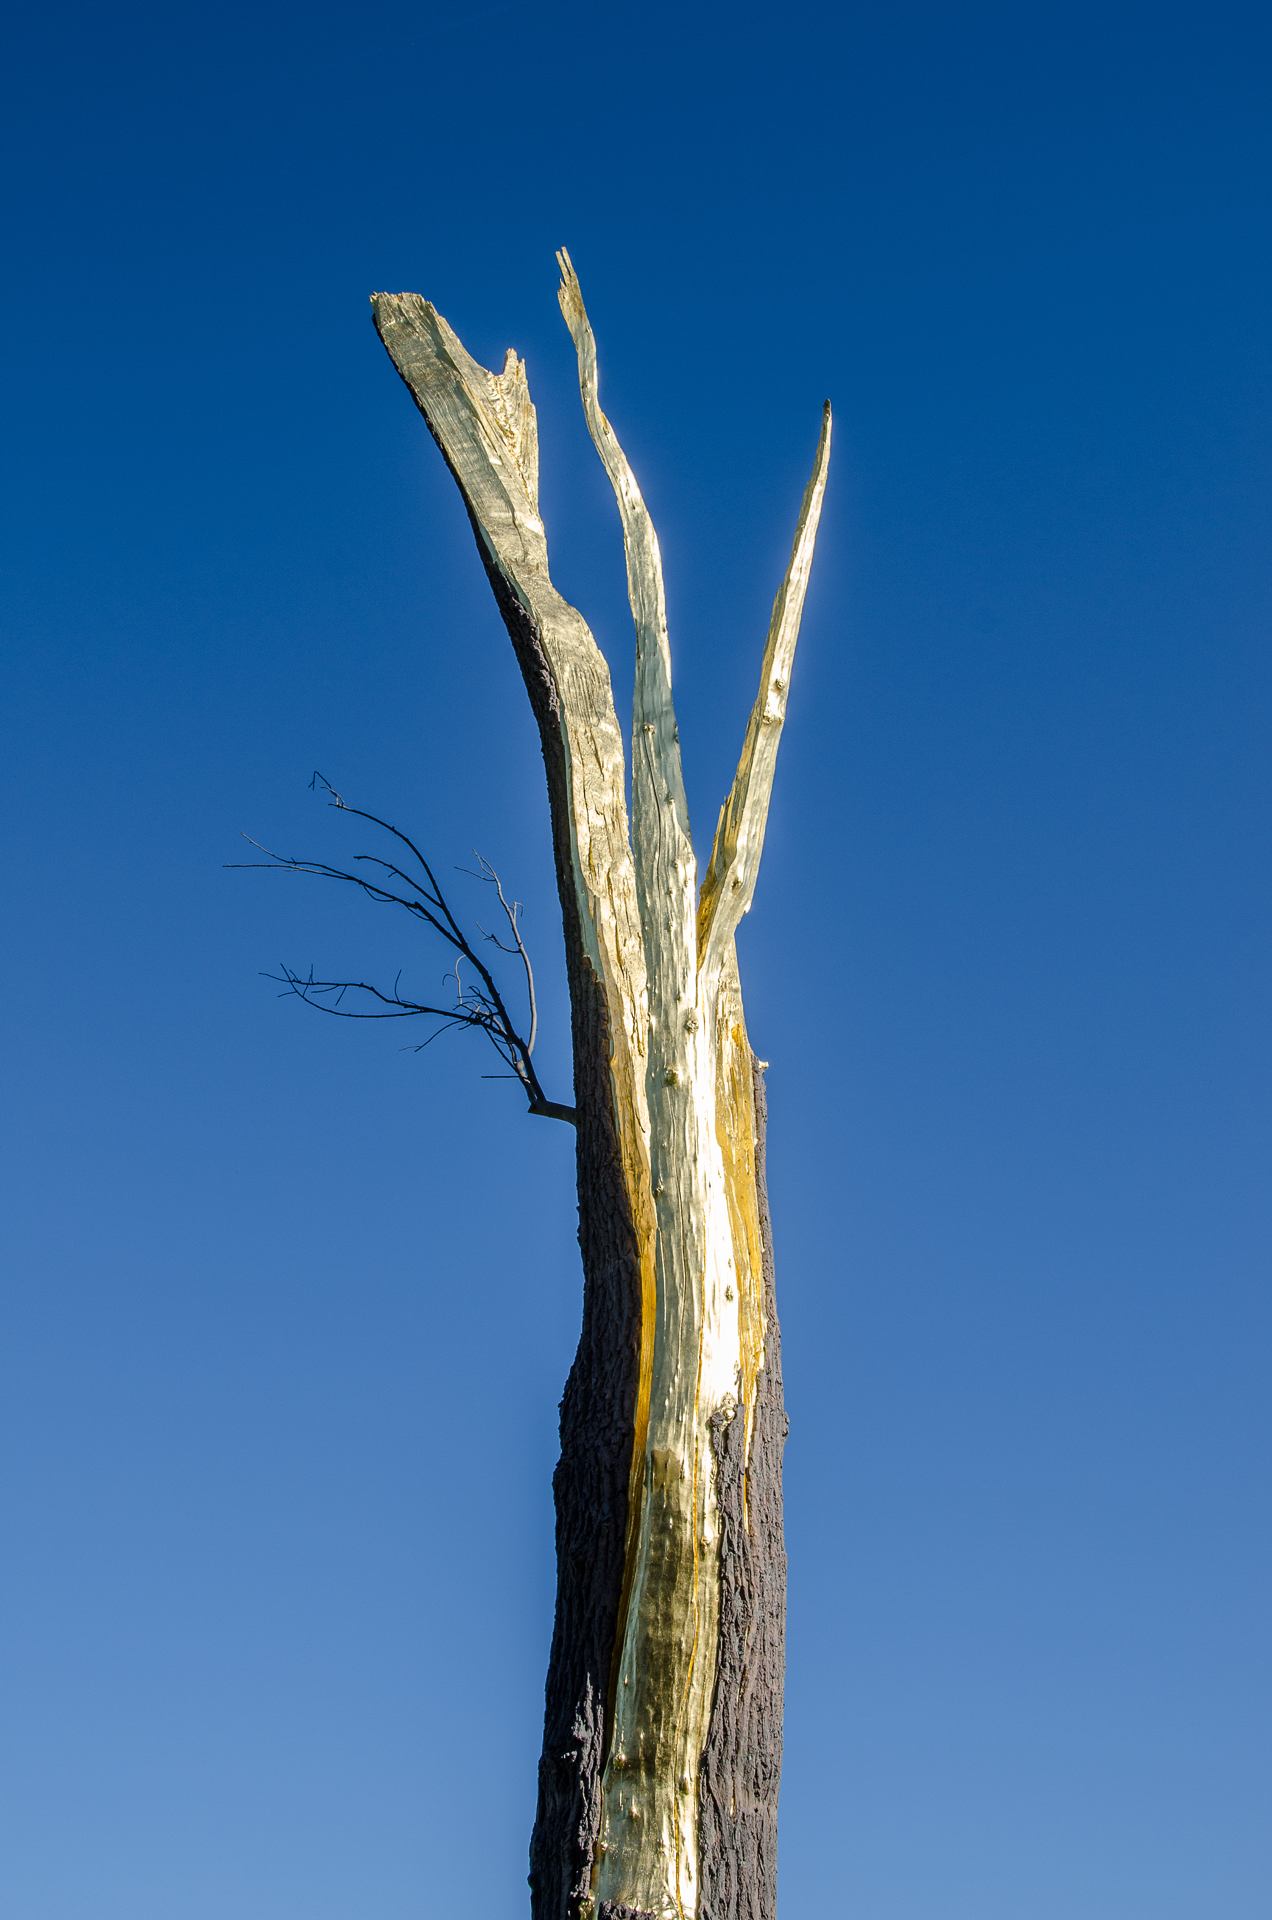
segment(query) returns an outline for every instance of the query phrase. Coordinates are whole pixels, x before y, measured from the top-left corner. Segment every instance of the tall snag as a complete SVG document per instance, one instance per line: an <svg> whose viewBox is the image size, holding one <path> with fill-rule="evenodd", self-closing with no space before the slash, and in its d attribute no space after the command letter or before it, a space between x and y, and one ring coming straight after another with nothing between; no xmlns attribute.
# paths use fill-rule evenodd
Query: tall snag
<svg viewBox="0 0 1272 1920"><path fill-rule="evenodd" d="M523 364L511 351L500 375L476 364L437 310L414 294L372 296L376 328L456 479L532 702L544 756L571 991L584 1299L582 1336L561 1407L561 1459L556 1474L558 1588L531 1868L533 1920L772 1920L775 1911L776 1811L780 1768L785 1594L780 1464L785 1428L764 1167L764 1094L743 1021L734 934L754 895L793 658L825 485L830 439L828 405L787 571L774 603L757 696L701 883L685 805L659 545L633 473L600 404L595 345L572 264L562 252L560 303L576 348L585 419L619 503L636 640L631 827L626 819L624 743L605 661L586 623L552 586L538 499L537 427Z"/></svg>

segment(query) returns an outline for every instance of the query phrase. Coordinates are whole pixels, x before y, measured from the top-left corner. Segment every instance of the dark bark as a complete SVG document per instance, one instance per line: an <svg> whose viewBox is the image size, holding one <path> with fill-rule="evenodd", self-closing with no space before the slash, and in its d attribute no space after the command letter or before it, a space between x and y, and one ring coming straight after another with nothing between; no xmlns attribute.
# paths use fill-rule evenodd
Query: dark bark
<svg viewBox="0 0 1272 1920"><path fill-rule="evenodd" d="M630 1474L639 1360L641 1293L639 1255L619 1149L610 1073L611 1039L603 989L584 951L571 861L566 771L557 688L536 627L494 567L474 524L477 543L527 687L544 755L571 1002L583 1295L581 1335L560 1408L561 1453L553 1481L556 1516L557 1586L555 1617L545 1689L545 1719L529 1874L533 1920L577 1920L579 1904L590 1888L624 1570Z"/></svg>
<svg viewBox="0 0 1272 1920"><path fill-rule="evenodd" d="M621 1163L610 1073L610 1029L603 989L584 951L571 861L565 763L557 689L535 626L493 566L479 534L476 540L526 684L543 748L571 999L583 1298L581 1335L560 1408L561 1453L553 1481L556 1516L557 1588L554 1626L545 1689L545 1719L529 1874L533 1920L574 1920L590 1886L606 1741L611 1668L617 1637L623 1580L640 1340L640 1272L638 1247Z"/></svg>
<svg viewBox="0 0 1272 1920"><path fill-rule="evenodd" d="M560 1408L561 1455L554 1477L557 1560L556 1614L545 1693L545 1721L537 1814L529 1853L533 1920L576 1920L579 1902L589 1890L607 1735L611 1667L619 1629L639 1351L640 1313L639 1261L619 1158L610 1084L608 1022L599 984L582 958L579 977L590 984L574 996L575 1096L578 1113L578 1181L583 1280L583 1314L580 1341Z"/></svg>
<svg viewBox="0 0 1272 1920"><path fill-rule="evenodd" d="M757 1141L756 1157L766 1322L765 1364L760 1374L743 1503L743 1419L715 1423L713 1431L721 1520L721 1592L717 1681L700 1778L700 1920L774 1920L776 1905L777 1810L781 1763L785 1643L786 1573L782 1496L782 1456L788 1425L784 1404L765 1155L767 1108L762 1071L753 1063Z"/></svg>

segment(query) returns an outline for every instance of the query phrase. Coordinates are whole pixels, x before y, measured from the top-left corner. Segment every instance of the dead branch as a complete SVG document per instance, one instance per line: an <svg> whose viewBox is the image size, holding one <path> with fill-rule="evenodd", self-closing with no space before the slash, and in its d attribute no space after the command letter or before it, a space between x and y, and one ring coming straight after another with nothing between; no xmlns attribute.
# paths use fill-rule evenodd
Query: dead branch
<svg viewBox="0 0 1272 1920"><path fill-rule="evenodd" d="M241 836L265 857L259 861L226 863L230 869L280 871L334 880L358 888L372 903L398 906L435 932L454 953L449 974L455 994L449 1006L409 999L400 992L401 970L390 994L368 981L317 979L311 966L307 976L282 963L281 973L265 976L283 983L283 997L295 997L324 1014L347 1019L431 1019L438 1023L412 1050L422 1051L446 1031L467 1027L483 1034L509 1072L484 1078L516 1078L526 1096L531 1114L576 1123L576 1109L546 1097L532 1059L539 1026L533 968L520 927L521 903L509 900L496 869L478 852L475 877L493 888L511 935L511 944L477 925L481 941L520 961L525 983L527 1017L523 1034L493 973L474 946L445 895L434 870L415 842L388 821L347 803L324 776L315 771L310 788L327 794L327 805L365 821L395 839L419 871L378 854L361 852L354 856L354 866L366 866L367 872L352 871L313 859L282 855L246 833ZM400 893L386 881L400 882Z"/></svg>

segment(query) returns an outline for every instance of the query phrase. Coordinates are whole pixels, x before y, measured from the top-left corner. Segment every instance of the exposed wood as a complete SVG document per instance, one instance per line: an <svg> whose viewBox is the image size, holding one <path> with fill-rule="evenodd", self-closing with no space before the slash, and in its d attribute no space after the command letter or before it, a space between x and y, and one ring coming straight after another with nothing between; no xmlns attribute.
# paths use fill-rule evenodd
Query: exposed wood
<svg viewBox="0 0 1272 1920"><path fill-rule="evenodd" d="M827 401L811 476L801 505L790 563L774 602L762 664L759 690L749 721L733 785L721 811L699 908L699 949L706 972L718 965L727 943L752 903L766 828L778 750L787 707L790 678L824 496L831 441L832 409Z"/></svg>
<svg viewBox="0 0 1272 1920"><path fill-rule="evenodd" d="M558 593L550 578L545 530L538 512L538 431L523 363L510 350L501 375L479 366L431 304L412 294L376 294L371 304L381 338L419 406L462 492L483 554L536 633L549 677L565 765L565 814L581 939L604 989L613 1035L620 1133L637 1219L649 1212L644 1077L645 967L626 814L624 750L606 663L583 617Z"/></svg>

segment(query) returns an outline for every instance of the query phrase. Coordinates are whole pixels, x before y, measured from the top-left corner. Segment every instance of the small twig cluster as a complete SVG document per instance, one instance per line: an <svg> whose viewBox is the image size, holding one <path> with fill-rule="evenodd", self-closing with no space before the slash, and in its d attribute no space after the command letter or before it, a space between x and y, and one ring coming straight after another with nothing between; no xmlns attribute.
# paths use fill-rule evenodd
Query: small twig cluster
<svg viewBox="0 0 1272 1920"><path fill-rule="evenodd" d="M538 1021L533 969L520 927L520 902L509 900L492 864L478 853L474 876L493 888L510 938L476 927L482 942L521 962L527 1002L525 1031L515 1022L495 977L463 929L426 858L411 838L387 821L348 804L325 777L315 771L310 788L326 794L329 805L382 830L407 851L395 861L368 852L354 855L355 866L366 866L367 872L348 871L319 861L282 856L245 833L242 837L266 857L262 861L226 863L237 869L285 871L332 879L353 885L373 902L398 906L432 929L454 951L449 976L455 992L450 1005L436 1006L403 996L400 970L391 993L363 980L318 980L312 968L306 976L283 964L281 973L265 976L282 982L283 990L322 1012L346 1019L433 1019L437 1024L413 1050L421 1051L446 1031L469 1027L485 1035L508 1071L483 1078L515 1078L526 1092L530 1113L574 1123L575 1108L547 1099L533 1063ZM379 1005L355 1004L359 995Z"/></svg>

